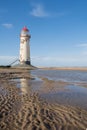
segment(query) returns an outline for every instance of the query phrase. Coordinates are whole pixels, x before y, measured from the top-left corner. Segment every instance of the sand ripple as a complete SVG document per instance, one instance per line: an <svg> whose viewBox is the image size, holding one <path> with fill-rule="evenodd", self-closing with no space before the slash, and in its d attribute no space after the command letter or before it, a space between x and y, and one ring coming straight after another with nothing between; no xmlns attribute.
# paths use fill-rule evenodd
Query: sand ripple
<svg viewBox="0 0 87 130"><path fill-rule="evenodd" d="M65 106L57 104L53 105L46 102L42 99L41 99L37 93L33 93L29 91L28 94L22 94L20 93L20 89L16 88L15 84L7 80L6 81L0 80L0 130L85 130L87 127L87 111L82 109L69 106Z"/></svg>

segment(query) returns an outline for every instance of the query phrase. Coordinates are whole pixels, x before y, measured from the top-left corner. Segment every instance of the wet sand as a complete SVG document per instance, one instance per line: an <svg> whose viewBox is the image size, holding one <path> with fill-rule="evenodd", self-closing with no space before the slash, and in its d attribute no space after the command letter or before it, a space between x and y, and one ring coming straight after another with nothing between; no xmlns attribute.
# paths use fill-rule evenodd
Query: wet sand
<svg viewBox="0 0 87 130"><path fill-rule="evenodd" d="M2 69L1 71L0 69L0 130L86 130L87 126L87 112L86 110L79 107L75 107L68 105L61 105L57 103L53 104L46 101L42 98L40 96L38 91L32 91L32 90L29 84L28 83L28 87L27 92L26 92L18 87L17 86L16 82L13 82L12 79L22 79L20 78L26 79L29 81L35 80L33 79L35 78L31 76L33 75L30 75L28 70L7 69ZM43 84L42 84L42 80L40 83L45 86L47 87L41 87L44 88L40 90L41 93L45 93L48 92L53 91L54 85L56 88L56 84L55 81L50 81L45 78L42 78L43 82ZM59 82L60 85L58 85L63 87L58 87L57 90L58 91L63 91L65 90L65 86L69 83L63 82Z"/></svg>

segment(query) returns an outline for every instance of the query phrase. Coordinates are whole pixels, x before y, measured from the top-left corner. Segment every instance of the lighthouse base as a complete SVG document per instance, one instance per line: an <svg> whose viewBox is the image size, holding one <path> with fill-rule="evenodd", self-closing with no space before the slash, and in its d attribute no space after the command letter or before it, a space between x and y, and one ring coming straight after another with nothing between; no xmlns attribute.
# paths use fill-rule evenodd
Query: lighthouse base
<svg viewBox="0 0 87 130"><path fill-rule="evenodd" d="M30 65L31 65L30 61L26 61L25 64Z"/></svg>
<svg viewBox="0 0 87 130"><path fill-rule="evenodd" d="M31 65L31 62L29 61L24 61L19 63L22 65Z"/></svg>
<svg viewBox="0 0 87 130"><path fill-rule="evenodd" d="M37 67L30 65L32 64L21 63L23 64L20 63L18 64L17 64L11 67L14 68L18 68L29 69L30 70L37 69Z"/></svg>

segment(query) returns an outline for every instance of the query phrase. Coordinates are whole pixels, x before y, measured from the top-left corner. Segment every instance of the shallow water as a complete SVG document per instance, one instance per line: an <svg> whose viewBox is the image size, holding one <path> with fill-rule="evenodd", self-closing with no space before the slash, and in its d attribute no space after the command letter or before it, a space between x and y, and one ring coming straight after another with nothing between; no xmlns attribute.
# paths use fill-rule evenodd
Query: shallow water
<svg viewBox="0 0 87 130"><path fill-rule="evenodd" d="M52 91L47 93L41 94L41 97L45 98L48 101L52 103L57 103L69 105L73 105L79 107L83 107L87 109L87 88L82 85L83 84L85 83L86 85L87 81L87 71L79 71L63 70L34 70L36 71L31 71L32 74L38 77L44 77L50 79L48 80L63 81L68 82L72 84L65 86L65 89L60 91ZM78 85L78 83L81 84L81 85Z"/></svg>
<svg viewBox="0 0 87 130"><path fill-rule="evenodd" d="M86 85L87 81L87 71L74 71L50 70L33 70L35 71L31 71L31 73L35 78L35 80L21 79L15 82L17 82L17 87L20 88L22 93L28 93L32 91L34 92L38 92L40 96L49 102L54 104L56 103L65 105L76 106L78 107L87 109L87 85L85 88L84 86L84 82ZM63 86L61 86L61 84L57 81L68 82L70 83L68 84L63 84ZM46 80L46 81L42 79L45 78ZM55 84L56 82L56 86ZM53 82L50 82L51 81Z"/></svg>
<svg viewBox="0 0 87 130"><path fill-rule="evenodd" d="M87 109L87 88L81 87L82 86L77 86L71 85L73 86L67 86L66 89L68 88L70 90L66 91L60 91L55 93L54 91L54 93L42 94L41 96L47 100L48 102L53 103L57 103L66 105L75 106Z"/></svg>
<svg viewBox="0 0 87 130"><path fill-rule="evenodd" d="M87 83L87 71L80 71L66 70L35 70L30 72L32 73L32 74L40 77L44 77L48 78L52 80L56 80L59 81L60 80L70 82L80 82Z"/></svg>

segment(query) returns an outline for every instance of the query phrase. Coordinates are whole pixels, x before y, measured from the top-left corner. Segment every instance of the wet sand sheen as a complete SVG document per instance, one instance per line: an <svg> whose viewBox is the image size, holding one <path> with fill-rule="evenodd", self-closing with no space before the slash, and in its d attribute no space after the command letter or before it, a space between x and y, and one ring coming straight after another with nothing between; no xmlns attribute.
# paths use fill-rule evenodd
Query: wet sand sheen
<svg viewBox="0 0 87 130"><path fill-rule="evenodd" d="M87 111L80 108L75 107L67 106L56 104L54 105L47 102L41 98L39 96L38 92L33 92L30 85L27 86L28 88L26 93L23 88L23 91L16 87L16 82L9 81L9 79L20 78L20 77L23 78L27 79L30 81L33 79L35 79L30 75L27 74L30 72L24 71L20 73L19 71L19 69L16 73L15 70L11 70L9 73L7 69L3 74L3 70L0 74L0 129L3 130L82 130L87 128ZM49 90L50 89L52 90L52 84L53 86L54 81L52 81L50 85L51 85L51 88L50 88L46 88ZM47 85L46 83L47 81L45 82L46 79L43 79L44 83L44 85L46 85L49 87L49 82ZM42 90L45 91L47 90Z"/></svg>

